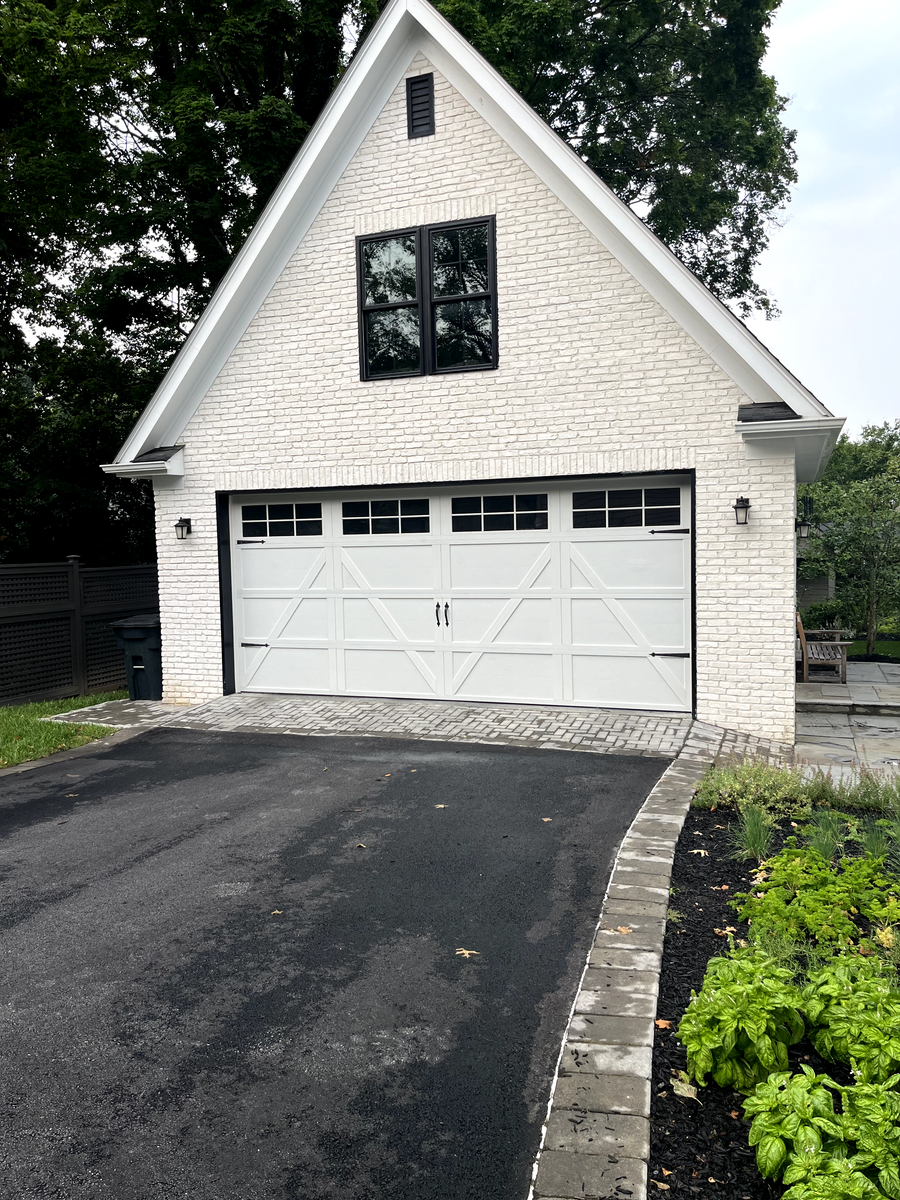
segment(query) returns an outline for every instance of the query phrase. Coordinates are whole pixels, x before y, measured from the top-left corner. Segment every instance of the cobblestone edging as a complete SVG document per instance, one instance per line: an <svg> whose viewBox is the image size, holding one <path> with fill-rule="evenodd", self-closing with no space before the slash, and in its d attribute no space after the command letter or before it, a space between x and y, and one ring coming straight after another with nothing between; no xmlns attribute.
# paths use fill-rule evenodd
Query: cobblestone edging
<svg viewBox="0 0 900 1200"><path fill-rule="evenodd" d="M613 870L597 931L566 1033L529 1200L646 1200L650 1129L650 1083L654 1028L671 872L675 849L696 785L710 762L751 756L779 762L787 748L694 722L681 752L654 787L622 841Z"/></svg>

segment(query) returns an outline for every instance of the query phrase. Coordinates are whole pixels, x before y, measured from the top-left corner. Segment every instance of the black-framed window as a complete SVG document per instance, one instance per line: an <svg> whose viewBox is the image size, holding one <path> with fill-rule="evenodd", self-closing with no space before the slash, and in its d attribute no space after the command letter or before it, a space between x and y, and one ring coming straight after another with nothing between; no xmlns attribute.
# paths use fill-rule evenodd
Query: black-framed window
<svg viewBox="0 0 900 1200"><path fill-rule="evenodd" d="M676 526L681 524L681 496L680 487L673 487L575 492L573 496L573 528L620 528L656 525L663 526Z"/></svg>
<svg viewBox="0 0 900 1200"><path fill-rule="evenodd" d="M398 499L342 501L342 530L345 535L353 535L413 533L430 533L429 499Z"/></svg>
<svg viewBox="0 0 900 1200"><path fill-rule="evenodd" d="M451 523L453 532L488 532L510 530L539 530L548 528L548 494L533 494L513 495L500 495L453 497L451 503Z"/></svg>
<svg viewBox="0 0 900 1200"><path fill-rule="evenodd" d="M323 534L321 502L311 503L284 503L241 505L242 537L311 536L319 536Z"/></svg>
<svg viewBox="0 0 900 1200"><path fill-rule="evenodd" d="M493 217L421 227L357 239L360 308L361 378L370 379L488 369L497 367L495 236Z"/></svg>

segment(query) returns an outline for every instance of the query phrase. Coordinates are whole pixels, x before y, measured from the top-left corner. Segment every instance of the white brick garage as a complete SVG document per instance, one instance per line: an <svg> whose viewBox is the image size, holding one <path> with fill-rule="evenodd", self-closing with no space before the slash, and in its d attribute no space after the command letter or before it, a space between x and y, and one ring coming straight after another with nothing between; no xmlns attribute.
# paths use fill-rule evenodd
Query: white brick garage
<svg viewBox="0 0 900 1200"><path fill-rule="evenodd" d="M187 704L214 698L229 688L232 590L220 587L219 564L232 556L227 512L234 496L266 497L372 489L500 488L551 492L556 481L602 478L623 488L638 478L692 477L694 578L693 711L703 721L785 742L794 740L795 483L821 473L841 424L668 252L434 10L420 0L391 0L150 406L109 471L155 479L166 700ZM365 378L361 368L358 239L413 230L422 242L437 225L482 220L495 230L496 359L484 369ZM434 74L435 133L408 136L406 78ZM738 528L732 506L738 495L751 500L750 523ZM192 521L191 537L176 542L172 525L183 516Z"/></svg>
<svg viewBox="0 0 900 1200"><path fill-rule="evenodd" d="M329 495L280 493L232 497L230 516L236 688L240 691L376 695L562 704L679 711L691 710L691 491L687 479L665 477L505 483L457 488L382 489Z"/></svg>

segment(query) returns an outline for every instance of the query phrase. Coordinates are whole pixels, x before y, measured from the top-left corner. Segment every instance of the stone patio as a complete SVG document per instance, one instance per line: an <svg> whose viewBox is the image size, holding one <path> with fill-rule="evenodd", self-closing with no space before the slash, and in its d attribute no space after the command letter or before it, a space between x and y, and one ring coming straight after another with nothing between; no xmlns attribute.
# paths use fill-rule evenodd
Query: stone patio
<svg viewBox="0 0 900 1200"><path fill-rule="evenodd" d="M900 664L866 663L847 663L847 685L841 684L834 675L823 675L821 680L797 684L797 712L837 712L848 711L867 714L900 716Z"/></svg>
<svg viewBox="0 0 900 1200"><path fill-rule="evenodd" d="M797 683L797 731L794 756L797 763L821 767L840 774L848 774L861 767L894 773L900 771L900 664L848 663L846 685L829 681Z"/></svg>

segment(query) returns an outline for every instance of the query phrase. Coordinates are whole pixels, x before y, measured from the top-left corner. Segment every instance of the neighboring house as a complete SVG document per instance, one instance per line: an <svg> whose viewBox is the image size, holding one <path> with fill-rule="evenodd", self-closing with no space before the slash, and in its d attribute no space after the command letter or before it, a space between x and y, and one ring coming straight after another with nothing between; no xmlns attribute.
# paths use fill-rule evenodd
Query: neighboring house
<svg viewBox="0 0 900 1200"><path fill-rule="evenodd" d="M790 741L794 731L795 481L818 478L842 426L693 276L425 0L390 0L218 290L109 473L153 478L156 501L166 700L190 704L232 691L420 697L691 712L707 722ZM739 496L750 499L749 522L739 527L732 507ZM174 526L183 517L192 525L181 541Z"/></svg>

